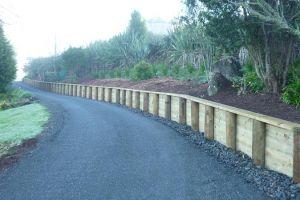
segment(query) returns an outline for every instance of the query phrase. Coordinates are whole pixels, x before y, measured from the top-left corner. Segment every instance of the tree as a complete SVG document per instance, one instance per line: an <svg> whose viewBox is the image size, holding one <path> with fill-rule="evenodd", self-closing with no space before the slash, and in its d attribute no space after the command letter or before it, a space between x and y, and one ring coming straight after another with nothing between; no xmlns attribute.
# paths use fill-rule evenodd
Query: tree
<svg viewBox="0 0 300 200"><path fill-rule="evenodd" d="M16 61L15 61L13 49L9 42L6 38L4 34L3 28L1 24L0 25L0 92L4 92L8 84L15 79L16 73Z"/></svg>
<svg viewBox="0 0 300 200"><path fill-rule="evenodd" d="M185 0L190 14L195 21L202 23L208 36L209 35L216 46L220 47L222 53L228 53L233 56L237 54L239 49L244 46L248 50L253 63L257 75L263 82L268 92L279 93L285 86L287 82L287 76L289 69L292 64L300 55L296 53L299 49L300 5L300 1L288 0L230 0L232 1L224 0L217 1L213 0ZM188 19L192 17L185 17Z"/></svg>

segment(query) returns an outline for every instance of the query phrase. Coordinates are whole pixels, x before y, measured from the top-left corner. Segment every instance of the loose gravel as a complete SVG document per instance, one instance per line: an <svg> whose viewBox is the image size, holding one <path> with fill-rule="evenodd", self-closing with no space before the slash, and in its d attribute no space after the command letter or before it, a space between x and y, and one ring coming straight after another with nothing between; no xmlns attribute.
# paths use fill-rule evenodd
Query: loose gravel
<svg viewBox="0 0 300 200"><path fill-rule="evenodd" d="M138 109L129 108L123 105L116 105L140 114L144 116L153 120L158 121L177 131L181 135L194 144L206 152L211 156L215 157L218 161L233 169L237 174L242 174L246 182L253 184L260 190L267 194L270 198L283 200L288 199L295 199L300 200L300 184L294 184L291 178L283 174L258 166L253 163L251 158L247 155L241 152L235 152L216 141L208 140L204 138L204 133L200 133L192 130L191 127L177 123L155 115L142 111Z"/></svg>

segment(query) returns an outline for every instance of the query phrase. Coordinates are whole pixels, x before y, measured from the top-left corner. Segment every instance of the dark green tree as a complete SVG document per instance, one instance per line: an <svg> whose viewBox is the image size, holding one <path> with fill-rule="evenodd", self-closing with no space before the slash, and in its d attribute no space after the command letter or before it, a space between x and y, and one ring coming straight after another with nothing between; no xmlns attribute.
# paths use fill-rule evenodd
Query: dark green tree
<svg viewBox="0 0 300 200"><path fill-rule="evenodd" d="M4 34L3 28L1 24L0 25L0 92L4 92L9 83L15 79L16 73L16 62L14 56L14 52L12 47L9 42L6 38Z"/></svg>

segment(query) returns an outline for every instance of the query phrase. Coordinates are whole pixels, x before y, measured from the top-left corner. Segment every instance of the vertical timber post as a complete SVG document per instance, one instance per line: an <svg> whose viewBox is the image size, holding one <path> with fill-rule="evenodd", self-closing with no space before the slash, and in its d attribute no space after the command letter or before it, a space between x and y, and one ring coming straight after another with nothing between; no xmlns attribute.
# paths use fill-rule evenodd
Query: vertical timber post
<svg viewBox="0 0 300 200"><path fill-rule="evenodd" d="M170 95L166 95L165 98L165 118L169 120L171 120L171 97Z"/></svg>
<svg viewBox="0 0 300 200"><path fill-rule="evenodd" d="M121 92L121 103L122 105L126 105L126 90L122 89Z"/></svg>
<svg viewBox="0 0 300 200"><path fill-rule="evenodd" d="M134 94L135 101L135 103L134 107L135 109L139 109L140 107L140 92L139 91L135 91L135 96Z"/></svg>
<svg viewBox="0 0 300 200"><path fill-rule="evenodd" d="M120 104L120 89L116 89L116 104Z"/></svg>
<svg viewBox="0 0 300 200"><path fill-rule="evenodd" d="M265 162L265 149L266 131L266 124L263 122L256 120L253 119L252 134L252 157L256 165L264 166Z"/></svg>
<svg viewBox="0 0 300 200"><path fill-rule="evenodd" d="M143 96L143 111L145 112L149 112L149 93L145 92Z"/></svg>
<svg viewBox="0 0 300 200"><path fill-rule="evenodd" d="M236 149L236 114L232 113L227 111L226 114L226 146L231 149L235 151Z"/></svg>
<svg viewBox="0 0 300 200"><path fill-rule="evenodd" d="M152 104L153 112L154 115L158 115L159 113L159 94L153 94L153 100Z"/></svg>
<svg viewBox="0 0 300 200"><path fill-rule="evenodd" d="M112 88L108 88L108 102L111 103L112 101Z"/></svg>
<svg viewBox="0 0 300 200"><path fill-rule="evenodd" d="M199 131L199 103L197 102L191 101L191 121L192 129L195 131Z"/></svg>
<svg viewBox="0 0 300 200"><path fill-rule="evenodd" d="M300 127L295 127L293 133L294 131L294 136L293 159L293 181L296 183L300 183Z"/></svg>
<svg viewBox="0 0 300 200"><path fill-rule="evenodd" d="M186 99L184 98L179 98L179 123L182 124L186 124Z"/></svg>
<svg viewBox="0 0 300 200"><path fill-rule="evenodd" d="M206 139L213 140L214 138L214 108L210 106L207 106L206 104L205 109L205 122L204 126L205 132L204 130L204 135Z"/></svg>

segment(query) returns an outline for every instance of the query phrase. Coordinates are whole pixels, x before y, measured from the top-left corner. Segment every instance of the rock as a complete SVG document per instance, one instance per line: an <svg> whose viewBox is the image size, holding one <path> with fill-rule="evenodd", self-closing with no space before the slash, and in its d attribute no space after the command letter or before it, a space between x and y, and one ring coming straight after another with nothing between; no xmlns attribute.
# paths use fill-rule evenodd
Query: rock
<svg viewBox="0 0 300 200"><path fill-rule="evenodd" d="M229 86L231 86L231 82L224 77L221 73L217 72L212 74L210 79L208 83L208 86L207 91L209 96L212 96L218 93L219 90L225 88Z"/></svg>
<svg viewBox="0 0 300 200"><path fill-rule="evenodd" d="M241 76L241 66L239 61L237 60L239 59L230 58L228 59L223 59L214 64L212 68L213 73L219 73L223 75L226 79L230 80L234 77L239 76Z"/></svg>

